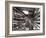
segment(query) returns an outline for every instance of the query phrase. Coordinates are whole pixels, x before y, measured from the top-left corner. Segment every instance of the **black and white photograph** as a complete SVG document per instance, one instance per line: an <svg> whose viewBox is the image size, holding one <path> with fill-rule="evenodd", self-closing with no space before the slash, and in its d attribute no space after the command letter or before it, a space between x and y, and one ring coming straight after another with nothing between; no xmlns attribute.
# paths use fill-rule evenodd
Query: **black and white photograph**
<svg viewBox="0 0 46 38"><path fill-rule="evenodd" d="M45 31L44 26L45 21L44 23L45 19L44 21L45 16L43 15L45 15L44 8L44 3L36 3L24 2L16 2L12 1L14 2L7 2L6 5L6 26L7 24L6 29L6 35L11 36L28 36L32 35L30 36L35 35L43 35L44 33L44 29Z"/></svg>
<svg viewBox="0 0 46 38"><path fill-rule="evenodd" d="M14 7L13 5L12 10L12 31L27 31L36 30L40 30L40 8L35 8L23 7Z"/></svg>
<svg viewBox="0 0 46 38"><path fill-rule="evenodd" d="M9 15L10 21L9 20L10 24L10 27L9 31L10 29L10 34L15 34L18 33L16 34L20 33L18 34L27 33L42 33L43 31L43 23L42 25L43 21L43 6L37 5L32 5L28 4L30 5L26 4L10 4L10 17Z"/></svg>

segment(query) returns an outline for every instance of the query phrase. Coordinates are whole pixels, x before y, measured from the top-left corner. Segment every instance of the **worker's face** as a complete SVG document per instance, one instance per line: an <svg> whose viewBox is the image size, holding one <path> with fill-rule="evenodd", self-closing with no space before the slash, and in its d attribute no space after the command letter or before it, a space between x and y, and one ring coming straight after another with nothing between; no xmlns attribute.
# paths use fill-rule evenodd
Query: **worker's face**
<svg viewBox="0 0 46 38"><path fill-rule="evenodd" d="M28 21L29 20L28 17L25 17L25 20Z"/></svg>

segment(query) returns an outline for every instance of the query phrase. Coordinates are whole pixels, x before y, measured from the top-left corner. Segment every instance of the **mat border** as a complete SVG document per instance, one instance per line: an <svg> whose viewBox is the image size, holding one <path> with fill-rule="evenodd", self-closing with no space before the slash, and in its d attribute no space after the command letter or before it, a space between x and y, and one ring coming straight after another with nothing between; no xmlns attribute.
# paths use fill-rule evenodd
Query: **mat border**
<svg viewBox="0 0 46 38"><path fill-rule="evenodd" d="M5 1L5 37L15 37L26 36L32 36L41 35L45 35L45 3L40 3L30 2L26 2L14 1ZM28 4L32 5L30 4L35 5L42 5L43 7L43 33L38 33L26 34L15 34L9 35L9 12L8 8L10 3L15 3L13 4L18 3L24 4Z"/></svg>

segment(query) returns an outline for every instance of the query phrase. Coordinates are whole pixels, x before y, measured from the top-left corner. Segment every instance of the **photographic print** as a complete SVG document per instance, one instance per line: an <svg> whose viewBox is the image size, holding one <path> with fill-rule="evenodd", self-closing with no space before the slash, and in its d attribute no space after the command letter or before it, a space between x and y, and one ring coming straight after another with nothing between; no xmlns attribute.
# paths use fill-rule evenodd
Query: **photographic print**
<svg viewBox="0 0 46 38"><path fill-rule="evenodd" d="M23 31L35 30L40 30L40 8L34 8L22 7L14 7L13 5L12 10L12 30L15 31L22 31L25 30Z"/></svg>
<svg viewBox="0 0 46 38"><path fill-rule="evenodd" d="M7 2L8 7L7 5L6 8L6 12L7 10L6 17L6 26L7 24L6 28L7 32L6 30L6 36L8 32L9 35L7 36L20 36L18 35L22 36L26 36L35 35L40 35L44 34L44 32L45 28L44 30L45 26L44 28L45 23L44 20L45 22L44 17L45 19L45 14L44 10L45 8L44 7L44 3L33 3L21 2Z"/></svg>

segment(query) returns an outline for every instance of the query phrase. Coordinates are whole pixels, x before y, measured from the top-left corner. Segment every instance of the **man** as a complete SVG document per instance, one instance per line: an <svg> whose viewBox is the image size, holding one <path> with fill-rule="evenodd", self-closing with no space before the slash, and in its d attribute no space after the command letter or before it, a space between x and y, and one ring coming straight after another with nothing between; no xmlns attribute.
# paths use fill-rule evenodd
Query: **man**
<svg viewBox="0 0 46 38"><path fill-rule="evenodd" d="M32 24L33 26L32 19L30 19L27 17L25 17L26 22L25 23L25 27L28 28L30 29L28 30L33 30L33 28Z"/></svg>

